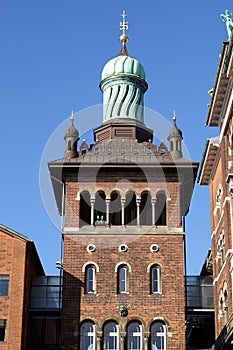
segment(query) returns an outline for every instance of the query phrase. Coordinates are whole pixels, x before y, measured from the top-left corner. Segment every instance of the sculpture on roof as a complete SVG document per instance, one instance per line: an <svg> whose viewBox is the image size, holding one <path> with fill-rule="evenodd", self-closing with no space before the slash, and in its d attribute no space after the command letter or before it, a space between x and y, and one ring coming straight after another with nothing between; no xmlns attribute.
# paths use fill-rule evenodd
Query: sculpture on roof
<svg viewBox="0 0 233 350"><path fill-rule="evenodd" d="M228 34L228 39L230 40L232 37L233 23L232 16L232 12L230 10L226 10L225 13L226 14L221 14L220 17L223 22L226 22L226 26Z"/></svg>

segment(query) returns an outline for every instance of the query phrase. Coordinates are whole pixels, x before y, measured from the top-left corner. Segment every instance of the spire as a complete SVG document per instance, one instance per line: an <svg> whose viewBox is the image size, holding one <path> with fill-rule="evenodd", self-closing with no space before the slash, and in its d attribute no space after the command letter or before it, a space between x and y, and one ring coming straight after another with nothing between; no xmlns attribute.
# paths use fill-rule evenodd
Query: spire
<svg viewBox="0 0 233 350"><path fill-rule="evenodd" d="M128 28L128 22L125 21L126 13L124 10L121 16L122 16L122 20L120 23L120 29L122 32L120 39L122 45L122 49L118 56L112 59L106 63L102 71L102 79L100 83L100 88L103 93L103 123L117 118L120 119L132 119L144 123L144 94L148 87L145 77L145 72L143 67L138 60L128 55L126 47L126 43L128 39L126 32Z"/></svg>
<svg viewBox="0 0 233 350"><path fill-rule="evenodd" d="M173 113L173 123L174 123L168 134L168 140L170 144L170 152L173 158L177 159L182 157L182 145L181 147L182 139L183 139L181 130L177 127L176 123L176 119L177 121L175 110Z"/></svg>
<svg viewBox="0 0 233 350"><path fill-rule="evenodd" d="M66 145L65 158L75 158L77 155L77 143L79 139L79 133L77 129L75 128L74 123L74 113L73 110L70 118L71 122L71 124L70 126L65 133L64 138Z"/></svg>
<svg viewBox="0 0 233 350"><path fill-rule="evenodd" d="M122 33L119 39L122 44L122 48L119 54L117 55L119 56L123 55L124 56L129 56L126 46L126 44L128 41L128 36L126 34L126 30L128 30L128 22L125 21L125 19L127 15L125 11L124 9L121 15L122 17L122 21L120 23L120 31L122 31Z"/></svg>

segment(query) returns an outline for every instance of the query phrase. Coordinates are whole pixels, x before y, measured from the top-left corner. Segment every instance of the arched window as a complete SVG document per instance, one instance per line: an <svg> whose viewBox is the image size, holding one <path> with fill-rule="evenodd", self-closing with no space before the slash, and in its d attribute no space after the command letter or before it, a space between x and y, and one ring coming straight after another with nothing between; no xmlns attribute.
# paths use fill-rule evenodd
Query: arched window
<svg viewBox="0 0 233 350"><path fill-rule="evenodd" d="M135 321L129 324L127 330L127 350L142 350L142 327L140 323Z"/></svg>
<svg viewBox="0 0 233 350"><path fill-rule="evenodd" d="M161 322L156 322L152 324L151 329L151 342L150 340L151 348L149 349L154 350L166 350L166 329L165 325Z"/></svg>
<svg viewBox="0 0 233 350"><path fill-rule="evenodd" d="M157 265L152 265L150 269L150 284L151 294L157 293L161 292L161 283L160 278L161 280L161 274L160 267Z"/></svg>
<svg viewBox="0 0 233 350"><path fill-rule="evenodd" d="M80 330L80 349L85 350L94 350L95 348L95 325L91 322L86 322L82 324Z"/></svg>
<svg viewBox="0 0 233 350"><path fill-rule="evenodd" d="M166 201L166 197L165 193L158 193L156 197L156 222L155 224L159 226L166 226L167 224Z"/></svg>
<svg viewBox="0 0 233 350"><path fill-rule="evenodd" d="M90 195L88 191L83 191L80 196L80 227L84 225L90 225L91 223L91 210Z"/></svg>
<svg viewBox="0 0 233 350"><path fill-rule="evenodd" d="M140 224L143 225L152 225L152 211L151 196L150 192L146 191L144 192L143 192L141 196L140 209Z"/></svg>
<svg viewBox="0 0 233 350"><path fill-rule="evenodd" d="M119 328L116 322L111 321L111 322L106 323L104 327L104 350L118 350L119 348Z"/></svg>
<svg viewBox="0 0 233 350"><path fill-rule="evenodd" d="M98 191L95 196L95 212L94 216L95 218L95 224L102 224L106 222L106 203L105 198L106 200L106 196L104 192L105 191Z"/></svg>
<svg viewBox="0 0 233 350"><path fill-rule="evenodd" d="M137 212L136 203L136 196L134 192L135 191L129 191L126 196L125 209L125 224L128 225L136 225Z"/></svg>
<svg viewBox="0 0 233 350"><path fill-rule="evenodd" d="M94 265L92 264L88 265L87 264L85 271L85 292L88 293L95 293L96 291L96 269Z"/></svg>
<svg viewBox="0 0 233 350"><path fill-rule="evenodd" d="M123 264L118 267L118 293L127 293L128 291L128 269L127 265Z"/></svg>
<svg viewBox="0 0 233 350"><path fill-rule="evenodd" d="M121 203L121 196L119 192L118 191L114 191L111 193L110 200L110 206L109 210L110 214L110 221L109 221L111 225L120 225L122 224L122 220Z"/></svg>

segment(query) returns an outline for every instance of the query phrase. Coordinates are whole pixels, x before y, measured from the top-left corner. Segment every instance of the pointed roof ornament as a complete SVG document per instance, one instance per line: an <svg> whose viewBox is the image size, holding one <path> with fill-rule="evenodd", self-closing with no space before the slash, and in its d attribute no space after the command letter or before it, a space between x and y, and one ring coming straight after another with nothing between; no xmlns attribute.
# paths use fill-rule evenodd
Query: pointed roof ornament
<svg viewBox="0 0 233 350"><path fill-rule="evenodd" d="M182 139L182 134L181 130L177 127L176 121L177 119L175 109L173 112L173 117L172 119L174 124L170 130L168 134L168 140L172 137L181 137Z"/></svg>
<svg viewBox="0 0 233 350"><path fill-rule="evenodd" d="M122 21L120 23L120 31L122 31L122 33L119 39L122 44L122 48L119 54L120 57L120 55L129 56L128 52L126 48L126 44L128 41L128 36L126 34L126 30L128 30L128 22L125 21L127 15L125 10L124 9L121 15L122 17Z"/></svg>
<svg viewBox="0 0 233 350"><path fill-rule="evenodd" d="M72 109L71 118L70 116L71 124L67 130L66 131L64 137L65 140L69 138L74 139L72 140L77 141L79 138L79 133L77 129L75 128L74 123L74 113Z"/></svg>
<svg viewBox="0 0 233 350"><path fill-rule="evenodd" d="M176 112L174 109L173 114L173 119L172 117L175 127L176 125L176 118L177 120L176 116Z"/></svg>

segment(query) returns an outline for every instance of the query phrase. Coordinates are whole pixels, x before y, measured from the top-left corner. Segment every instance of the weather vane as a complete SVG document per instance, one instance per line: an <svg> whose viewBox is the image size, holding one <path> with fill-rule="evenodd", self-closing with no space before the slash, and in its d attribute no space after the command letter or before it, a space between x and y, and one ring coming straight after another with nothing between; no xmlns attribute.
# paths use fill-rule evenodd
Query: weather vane
<svg viewBox="0 0 233 350"><path fill-rule="evenodd" d="M125 31L128 30L128 22L125 21L125 19L127 15L124 9L122 15L121 13L122 18L122 22L120 22L120 29L122 32L122 34L125 34Z"/></svg>

